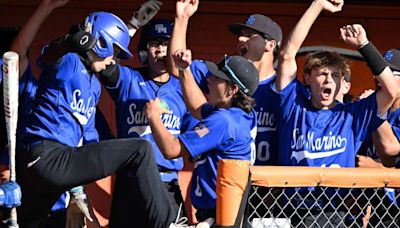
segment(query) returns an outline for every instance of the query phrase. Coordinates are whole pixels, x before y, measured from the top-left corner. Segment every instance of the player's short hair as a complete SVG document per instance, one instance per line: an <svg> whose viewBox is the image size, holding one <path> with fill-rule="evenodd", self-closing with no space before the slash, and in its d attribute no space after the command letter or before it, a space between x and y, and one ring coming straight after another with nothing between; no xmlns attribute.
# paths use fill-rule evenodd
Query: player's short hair
<svg viewBox="0 0 400 228"><path fill-rule="evenodd" d="M351 78L351 73L350 62L344 57L338 53L333 51L320 51L322 52L317 52L312 54L308 56L305 62L303 69L303 73L307 74L311 74L312 69L313 70L318 69L325 67L338 67L341 71L342 75L344 76L345 80L349 82Z"/></svg>
<svg viewBox="0 0 400 228"><path fill-rule="evenodd" d="M232 107L235 107L240 108L247 113L249 113L256 104L256 102L254 98L246 94L241 90L237 90L239 91L233 96L232 103Z"/></svg>

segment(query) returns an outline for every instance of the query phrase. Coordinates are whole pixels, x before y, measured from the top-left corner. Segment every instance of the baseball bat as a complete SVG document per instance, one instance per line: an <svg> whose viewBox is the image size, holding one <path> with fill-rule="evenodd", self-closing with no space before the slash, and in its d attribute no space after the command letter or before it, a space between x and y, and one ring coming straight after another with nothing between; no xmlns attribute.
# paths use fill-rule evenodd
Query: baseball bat
<svg viewBox="0 0 400 228"><path fill-rule="evenodd" d="M19 77L19 57L17 53L11 51L4 53L3 58L3 90L4 106L5 118L7 133L9 157L10 181L16 181L15 155L16 149L16 136L18 115ZM7 222L7 226L12 228L18 227L17 221L17 217L16 208L12 208L10 214L10 218Z"/></svg>

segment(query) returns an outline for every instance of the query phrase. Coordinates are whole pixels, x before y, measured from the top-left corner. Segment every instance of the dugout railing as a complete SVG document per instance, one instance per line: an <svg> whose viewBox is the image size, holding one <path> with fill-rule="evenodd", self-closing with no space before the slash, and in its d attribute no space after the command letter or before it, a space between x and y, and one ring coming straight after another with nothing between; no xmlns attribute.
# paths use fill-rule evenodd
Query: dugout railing
<svg viewBox="0 0 400 228"><path fill-rule="evenodd" d="M258 166L250 166L248 162L232 160L223 160L219 163L217 186L217 227L253 227L258 228L281 227L285 228L296 227L400 227L400 212L399 208L400 196L400 170L385 168L330 168L308 167Z"/></svg>

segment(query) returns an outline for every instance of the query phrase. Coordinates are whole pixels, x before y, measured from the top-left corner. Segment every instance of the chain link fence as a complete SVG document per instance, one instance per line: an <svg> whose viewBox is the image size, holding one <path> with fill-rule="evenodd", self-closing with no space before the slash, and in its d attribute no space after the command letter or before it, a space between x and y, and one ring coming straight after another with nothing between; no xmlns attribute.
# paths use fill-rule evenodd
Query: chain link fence
<svg viewBox="0 0 400 228"><path fill-rule="evenodd" d="M315 187L311 188L280 188L256 186L252 185L248 201L248 211L247 222L253 227L259 228L270 227L330 227L400 227L400 212L396 200L400 203L399 196L393 189L375 188L352 188L348 189L342 188Z"/></svg>
<svg viewBox="0 0 400 228"><path fill-rule="evenodd" d="M243 227L263 228L282 227L281 228L326 227L400 227L400 212L398 202L400 205L400 193L398 185L400 180L399 170L379 169L348 169L342 168L338 169L303 167L251 167L251 185L247 200Z"/></svg>

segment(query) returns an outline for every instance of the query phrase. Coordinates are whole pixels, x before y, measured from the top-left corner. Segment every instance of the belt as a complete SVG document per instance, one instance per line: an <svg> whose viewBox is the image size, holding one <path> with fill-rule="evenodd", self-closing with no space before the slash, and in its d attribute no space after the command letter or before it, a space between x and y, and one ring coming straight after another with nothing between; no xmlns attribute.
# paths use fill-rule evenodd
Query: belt
<svg viewBox="0 0 400 228"><path fill-rule="evenodd" d="M158 172L160 173L160 177L162 182L169 182L178 180L178 173L175 171L160 172L162 171Z"/></svg>

